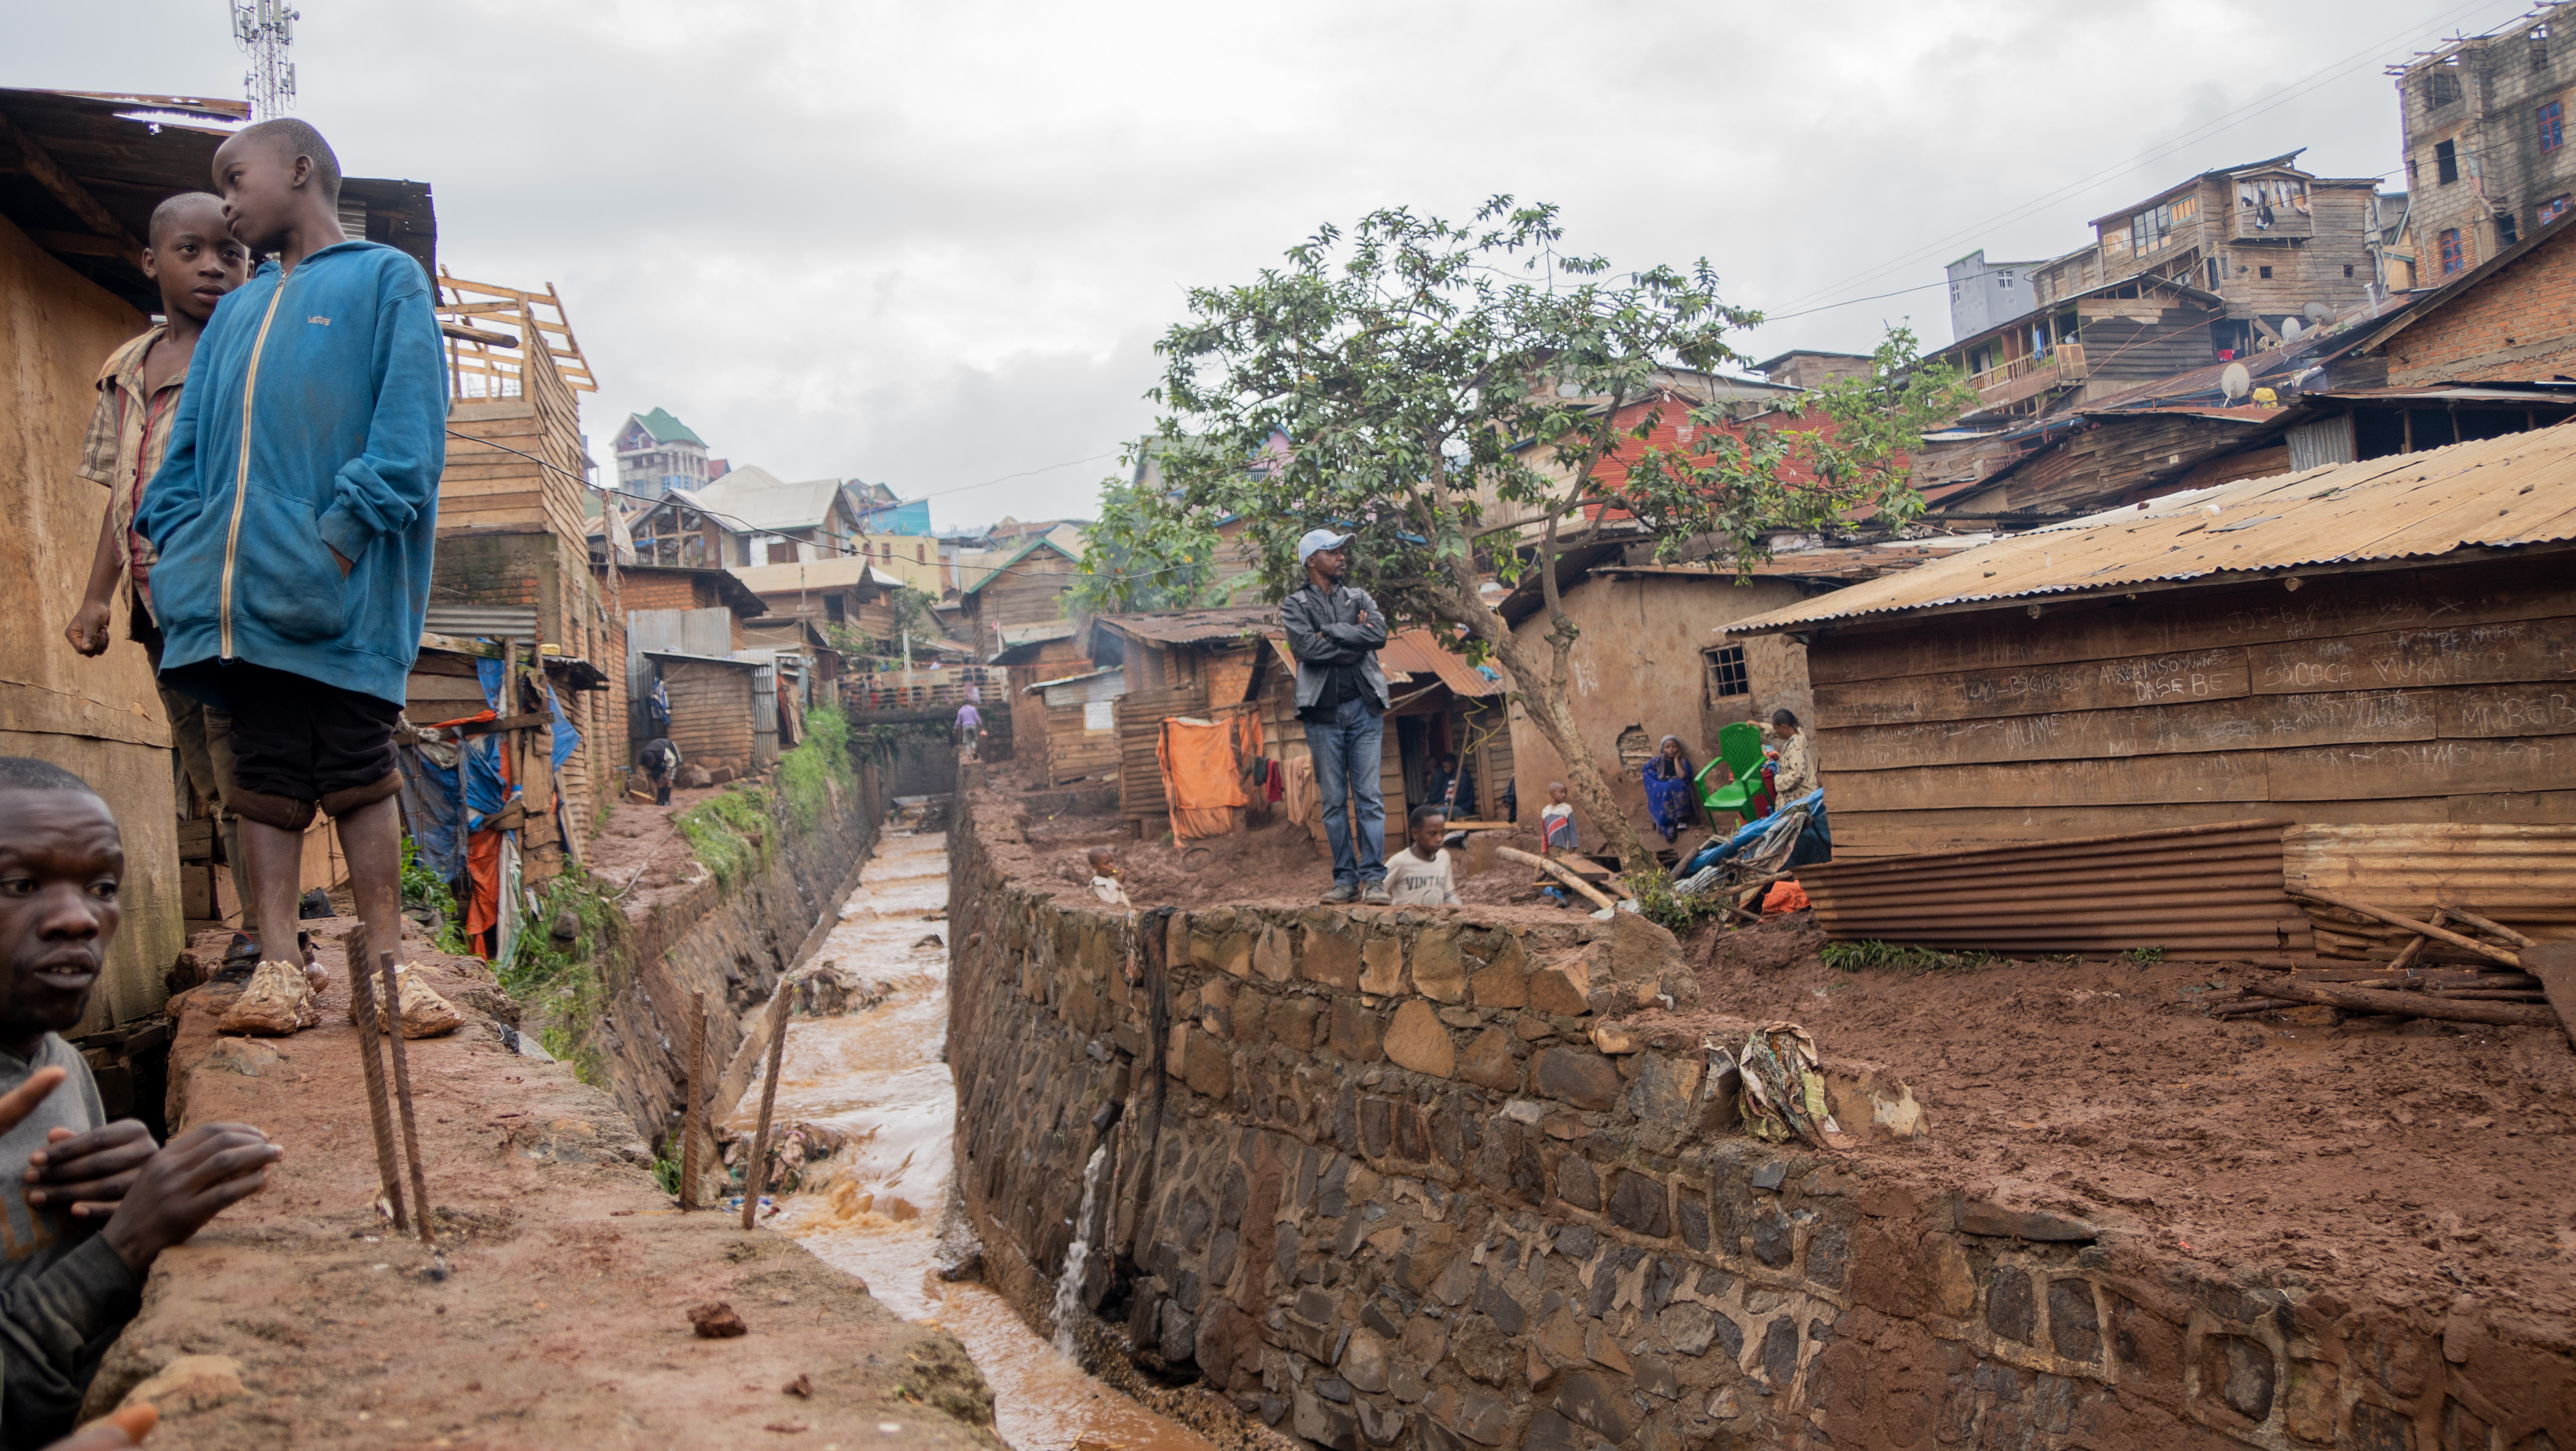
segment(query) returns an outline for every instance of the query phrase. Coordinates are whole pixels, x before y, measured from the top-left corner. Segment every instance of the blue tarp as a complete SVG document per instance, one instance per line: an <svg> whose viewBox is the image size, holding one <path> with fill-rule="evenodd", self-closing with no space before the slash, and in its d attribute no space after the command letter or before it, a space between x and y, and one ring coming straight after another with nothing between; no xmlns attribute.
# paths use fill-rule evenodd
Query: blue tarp
<svg viewBox="0 0 2576 1451"><path fill-rule="evenodd" d="M1759 818L1742 826L1726 840L1709 844L1672 872L1672 879L1679 881L1711 866L1725 862L1758 840L1775 824L1775 815ZM1823 791L1819 788L1783 805L1782 809L1805 808L1810 812L1810 821L1800 834L1799 844L1791 859L1793 866L1830 859L1830 840L1824 822ZM1815 836L1822 850L1820 855L1808 856L1810 834Z"/></svg>
<svg viewBox="0 0 2576 1451"><path fill-rule="evenodd" d="M452 883L462 878L466 870L464 835L459 828L460 803L456 770L441 766L416 746L401 746L396 752L403 779L402 804L419 859L443 880Z"/></svg>

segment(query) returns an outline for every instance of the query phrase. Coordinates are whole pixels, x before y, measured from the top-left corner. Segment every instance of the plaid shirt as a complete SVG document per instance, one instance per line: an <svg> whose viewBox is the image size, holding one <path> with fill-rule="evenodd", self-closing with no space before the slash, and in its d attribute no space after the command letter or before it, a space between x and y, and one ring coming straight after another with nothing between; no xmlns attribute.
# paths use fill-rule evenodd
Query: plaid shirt
<svg viewBox="0 0 2576 1451"><path fill-rule="evenodd" d="M184 372L147 397L143 383L144 362L152 347L166 335L166 324L156 324L118 349L102 366L96 381L100 396L84 439L78 475L109 489L121 565L131 574L138 596L149 605L148 575L155 556L151 546L133 527L143 488L158 469L166 452L184 381Z"/></svg>

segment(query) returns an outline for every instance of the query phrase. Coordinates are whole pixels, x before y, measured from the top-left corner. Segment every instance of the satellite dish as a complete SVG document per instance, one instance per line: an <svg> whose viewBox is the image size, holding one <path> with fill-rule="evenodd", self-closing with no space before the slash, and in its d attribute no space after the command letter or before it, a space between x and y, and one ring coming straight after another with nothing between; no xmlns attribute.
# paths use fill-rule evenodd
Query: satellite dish
<svg viewBox="0 0 2576 1451"><path fill-rule="evenodd" d="M2303 314L2310 322L2320 325L2330 324L2334 319L2335 313L2331 306L2322 302L2311 302L2303 307Z"/></svg>
<svg viewBox="0 0 2576 1451"><path fill-rule="evenodd" d="M2245 399L2251 392L2251 372L2240 362L2229 362L2222 371L2220 382L2222 392L2231 402Z"/></svg>
<svg viewBox="0 0 2576 1451"><path fill-rule="evenodd" d="M2297 339L2302 334L2303 330L2298 319L2293 317L2284 317L2279 330L2284 343Z"/></svg>

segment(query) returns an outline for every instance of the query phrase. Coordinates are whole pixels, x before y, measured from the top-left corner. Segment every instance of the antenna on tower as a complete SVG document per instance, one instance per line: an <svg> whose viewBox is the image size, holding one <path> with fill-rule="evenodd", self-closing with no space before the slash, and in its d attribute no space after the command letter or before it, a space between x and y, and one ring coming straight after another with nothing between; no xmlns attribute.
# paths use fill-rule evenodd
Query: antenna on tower
<svg viewBox="0 0 2576 1451"><path fill-rule="evenodd" d="M301 16L283 0L229 0L235 42L251 59L251 69L244 74L252 121L270 120L292 108L296 97L295 67L288 57L293 37L293 25Z"/></svg>

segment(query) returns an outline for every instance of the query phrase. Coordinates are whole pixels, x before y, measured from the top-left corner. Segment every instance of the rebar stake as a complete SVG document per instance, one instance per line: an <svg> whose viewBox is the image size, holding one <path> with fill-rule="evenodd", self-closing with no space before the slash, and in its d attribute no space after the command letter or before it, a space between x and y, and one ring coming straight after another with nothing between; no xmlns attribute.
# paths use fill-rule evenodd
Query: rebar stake
<svg viewBox="0 0 2576 1451"><path fill-rule="evenodd" d="M365 965L372 959L366 927L362 920L343 940L344 956L349 967L353 1005L362 1057L362 1068L382 1192L396 1230L409 1229L386 1088L378 1018L371 974Z"/></svg>
<svg viewBox="0 0 2576 1451"><path fill-rule="evenodd" d="M679 1198L682 1210L693 1210L700 1207L700 1140L703 1128L702 1096L706 1038L706 1010L703 996L692 996L693 1018L688 1060L683 1078L684 1108L681 1182Z"/></svg>
<svg viewBox="0 0 2576 1451"><path fill-rule="evenodd" d="M389 1022L394 1091L399 1110L405 1156L408 1161L413 1204L420 1238L424 1244L435 1245L432 1214L428 1203L408 1072L407 1051L399 1016L399 986L394 952L388 949L379 954L383 993Z"/></svg>
<svg viewBox="0 0 2576 1451"><path fill-rule="evenodd" d="M791 984L782 983L770 1007L769 1039L765 1076L751 1160L746 1169L742 1227L747 1230L755 1227L758 1204L765 1185L766 1162L774 1103L783 1057Z"/></svg>

